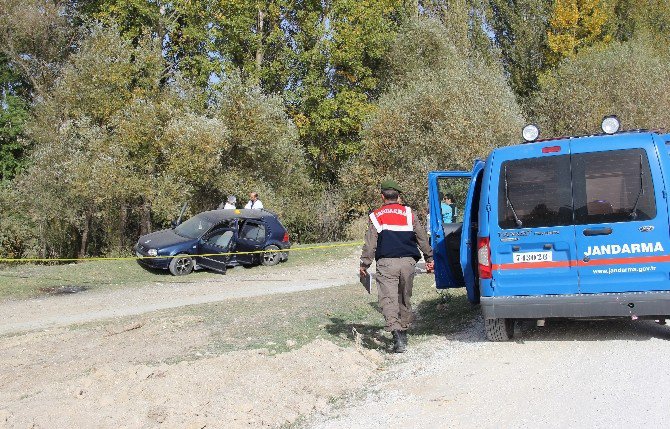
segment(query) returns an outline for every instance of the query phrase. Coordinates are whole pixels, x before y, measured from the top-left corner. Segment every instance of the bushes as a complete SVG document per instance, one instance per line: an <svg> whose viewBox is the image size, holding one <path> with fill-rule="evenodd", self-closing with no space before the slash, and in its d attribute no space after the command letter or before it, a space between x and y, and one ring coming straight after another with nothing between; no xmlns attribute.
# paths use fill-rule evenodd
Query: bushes
<svg viewBox="0 0 670 429"><path fill-rule="evenodd" d="M216 99L208 105L199 104L204 98L202 93L184 86L178 76L165 80L160 48L148 40L140 40L135 47L123 41L113 29L96 28L65 66L54 89L36 108L35 118L27 125L29 136L37 144L29 159L30 167L12 183L17 195L29 196L22 207L13 209L15 215L27 218L33 229L13 235L39 236L41 248L27 247L3 238L3 252L45 254L51 251L62 257L94 255L112 252L120 253L134 243L138 235L169 225L183 203L189 200L191 214L215 208L226 194L235 194L242 198L250 191L259 191L269 208L290 213L291 201L297 195L314 195L295 127L288 118L278 97L264 95L257 88L244 86L237 78L223 83ZM287 215L287 226L302 229L300 216Z"/></svg>
<svg viewBox="0 0 670 429"><path fill-rule="evenodd" d="M563 135L599 133L603 116L616 113L622 121L622 126L627 129L664 127L670 123L670 94L667 90L667 83L670 79L670 68L668 64L668 52L659 52L642 38L629 42L612 44L607 47L594 48L582 52L572 59L565 59L554 71L542 77L540 88L532 104L533 118L537 120L544 137L553 137Z"/></svg>
<svg viewBox="0 0 670 429"><path fill-rule="evenodd" d="M507 145L517 140L522 126L521 113L500 69L456 50L444 38L437 23L421 21L410 26L397 44L403 47L390 58L392 83L386 93L381 96L376 113L371 116L363 131L364 151L342 171L341 177L350 208L361 215L379 202L379 182L387 178L395 179L404 189L406 202L417 207L425 207L427 195L427 172L431 170L469 170L475 158L485 157L494 146ZM407 58L408 53L414 53L421 58Z"/></svg>

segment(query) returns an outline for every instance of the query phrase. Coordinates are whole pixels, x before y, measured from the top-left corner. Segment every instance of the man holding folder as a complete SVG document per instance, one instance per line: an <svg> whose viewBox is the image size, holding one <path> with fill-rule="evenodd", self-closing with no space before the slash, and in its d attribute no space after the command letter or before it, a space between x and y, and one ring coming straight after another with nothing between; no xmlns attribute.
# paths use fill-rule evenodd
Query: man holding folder
<svg viewBox="0 0 670 429"><path fill-rule="evenodd" d="M410 300L412 294L413 280L415 273L415 266L423 252L427 271L432 272L434 267L432 251L425 230L413 213L410 207L399 204L398 199L401 192L399 185L395 181L388 180L381 183L382 206L370 213L370 223L366 234L360 262L360 275L363 280L368 276L367 270L374 259L376 263L376 279L379 303L386 322L386 330L392 332L394 340L394 352L401 353L407 349L407 331L413 318Z"/></svg>

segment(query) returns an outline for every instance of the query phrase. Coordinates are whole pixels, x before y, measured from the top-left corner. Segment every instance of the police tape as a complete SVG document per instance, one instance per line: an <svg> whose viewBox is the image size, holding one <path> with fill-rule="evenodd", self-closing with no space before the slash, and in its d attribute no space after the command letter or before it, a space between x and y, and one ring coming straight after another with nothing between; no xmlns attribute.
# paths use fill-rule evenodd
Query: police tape
<svg viewBox="0 0 670 429"><path fill-rule="evenodd" d="M116 261L131 260L160 259L171 259L180 255L191 257L204 257L221 256L242 255L255 254L276 253L295 252L333 248L361 246L364 242L351 242L349 243L342 243L326 245L311 246L283 249L272 249L253 251L230 252L202 254L183 254L169 255L147 256L115 257L99 257L77 258L0 258L0 263L7 262L24 262L28 263L35 262L79 262L110 260Z"/></svg>

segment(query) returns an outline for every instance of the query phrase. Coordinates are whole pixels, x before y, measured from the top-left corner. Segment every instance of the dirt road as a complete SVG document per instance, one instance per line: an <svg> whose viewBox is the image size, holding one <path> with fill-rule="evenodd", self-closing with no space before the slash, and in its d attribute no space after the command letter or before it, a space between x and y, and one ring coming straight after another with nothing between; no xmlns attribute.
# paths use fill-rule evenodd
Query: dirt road
<svg viewBox="0 0 670 429"><path fill-rule="evenodd" d="M365 338L342 348L320 337L297 348L290 337L286 342L288 352L273 354L269 348L231 351L207 351L215 338L227 335L205 321L205 311L153 311L238 298L329 287L355 282L356 251L347 258L315 265L232 271L229 275L194 283L165 284L0 303L2 315L0 346L0 428L69 428L73 427L126 428L182 427L187 428L276 428L283 424L315 429L401 427L421 428L578 427L667 427L670 421L664 396L670 392L670 372L664 359L670 351L670 327L646 321L550 322L543 328L525 324L518 340L508 343L485 342L481 319L457 333L446 337L431 333L423 343L410 343L409 352L399 356L365 348ZM72 329L71 323L98 321ZM290 305L293 293L282 297Z"/></svg>
<svg viewBox="0 0 670 429"><path fill-rule="evenodd" d="M355 249L348 258L324 262L314 265L295 266L255 267L250 270L240 267L229 270L227 274L197 282L197 272L184 278L184 283L160 283L161 275L157 275L157 283L136 288L45 297L28 300L0 302L0 312L2 319L0 326L0 335L40 329L58 327L116 317L131 316L164 309L221 301L229 299L316 289L358 282L353 266L357 267L360 250Z"/></svg>
<svg viewBox="0 0 670 429"><path fill-rule="evenodd" d="M670 327L657 325L652 322L611 321L593 322L554 322L543 328L525 325L522 337L513 343L485 343L482 333L482 322L478 321L473 327L449 339L429 341L411 349L378 381L370 386L368 395L326 415L315 418L304 426L316 429L400 427L425 428L513 428L532 427L555 428L667 427L670 421L666 398L670 392L670 369L665 358L670 352Z"/></svg>

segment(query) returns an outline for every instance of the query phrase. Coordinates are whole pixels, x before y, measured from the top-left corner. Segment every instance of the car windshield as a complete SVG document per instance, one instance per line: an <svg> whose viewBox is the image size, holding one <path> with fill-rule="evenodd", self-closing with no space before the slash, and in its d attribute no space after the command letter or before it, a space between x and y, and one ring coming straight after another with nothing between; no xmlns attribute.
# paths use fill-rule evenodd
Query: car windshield
<svg viewBox="0 0 670 429"><path fill-rule="evenodd" d="M213 222L203 216L197 215L182 223L174 229L174 232L181 236L188 238L194 239L199 238L205 233L213 226Z"/></svg>

